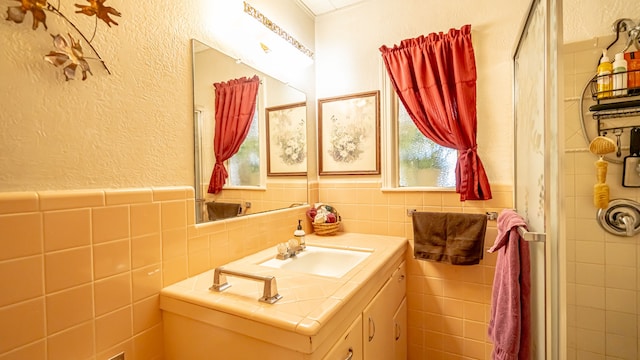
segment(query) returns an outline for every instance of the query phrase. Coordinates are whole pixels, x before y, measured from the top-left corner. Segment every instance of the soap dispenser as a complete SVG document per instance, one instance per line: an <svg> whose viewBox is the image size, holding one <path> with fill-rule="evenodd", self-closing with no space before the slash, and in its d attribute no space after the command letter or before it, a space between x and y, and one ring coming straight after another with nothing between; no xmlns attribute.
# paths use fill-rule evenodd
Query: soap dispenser
<svg viewBox="0 0 640 360"><path fill-rule="evenodd" d="M305 231L302 229L301 220L298 220L298 224L297 228L294 232L294 236L300 246L300 247L304 249L306 247L305 242Z"/></svg>

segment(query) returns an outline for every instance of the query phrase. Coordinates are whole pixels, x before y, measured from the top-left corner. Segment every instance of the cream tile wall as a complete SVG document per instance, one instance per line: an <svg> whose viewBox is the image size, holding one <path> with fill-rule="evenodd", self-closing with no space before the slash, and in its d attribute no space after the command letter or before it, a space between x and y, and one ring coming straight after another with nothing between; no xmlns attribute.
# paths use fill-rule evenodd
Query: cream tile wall
<svg viewBox="0 0 640 360"><path fill-rule="evenodd" d="M162 357L162 326L157 294L162 287L270 246L289 237L297 219L304 217L304 210L283 211L266 215L196 226L193 219L193 192L191 188L171 188L81 191L4 193L0 195L0 323L8 325L0 328L0 359L56 359L85 358L106 359L123 350L130 359L153 359ZM480 265L459 267L414 260L411 249L406 255L408 267L409 354L411 359L490 358L491 346L486 337L495 255L486 254ZM493 186L494 200L460 203L455 193L416 192L412 193L382 192L378 182L311 182L309 195L313 201L321 200L337 207L342 215L344 231L405 236L412 242L411 220L406 214L406 209L482 213L512 207L510 187ZM487 249L496 237L495 222L489 222L485 245Z"/></svg>
<svg viewBox="0 0 640 360"><path fill-rule="evenodd" d="M582 135L579 116L580 106L579 101L585 84L593 76L602 48L607 47L614 38L609 37L565 45L565 142L566 152L564 156L565 168L564 172L566 195L565 199L567 239L567 274L568 359L638 359L640 340L639 334L640 278L639 262L640 236L629 237L618 237L605 232L596 222L596 210L593 205L593 186L596 180L594 162L598 158L588 152L587 142ZM634 188L621 187L622 165L609 163L607 181L610 188L610 198L628 198L636 201L640 200L640 192ZM584 124L590 129L595 129L595 121L587 113ZM627 145L627 137L623 135L623 145ZM610 51L617 52L617 44ZM586 107L592 103L588 99Z"/></svg>
<svg viewBox="0 0 640 360"><path fill-rule="evenodd" d="M513 208L511 186L492 185L493 199L486 201L475 201L459 202L459 195L452 192L382 192L380 182L352 181L335 182L323 181L318 184L319 199L336 207L343 219L343 231L408 237L411 246L405 257L408 269L407 295L409 330L408 353L410 359L491 359L492 345L486 336L490 310L491 293L496 255L485 253L484 258L479 265L467 266L453 266L439 263L415 260L413 256L413 236L411 219L407 214L407 209L415 209L419 211L481 213L492 211L500 212L503 208ZM495 221L489 221L485 241L486 250L492 245L497 234Z"/></svg>
<svg viewBox="0 0 640 360"><path fill-rule="evenodd" d="M163 355L161 314L158 301L159 290L163 287L222 264L270 246L291 236L298 219L304 217L304 210L291 210L222 222L194 225L193 190L188 187L169 187L114 190L57 191L0 193L0 325L0 359L106 359L124 350L127 359L161 359Z"/></svg>

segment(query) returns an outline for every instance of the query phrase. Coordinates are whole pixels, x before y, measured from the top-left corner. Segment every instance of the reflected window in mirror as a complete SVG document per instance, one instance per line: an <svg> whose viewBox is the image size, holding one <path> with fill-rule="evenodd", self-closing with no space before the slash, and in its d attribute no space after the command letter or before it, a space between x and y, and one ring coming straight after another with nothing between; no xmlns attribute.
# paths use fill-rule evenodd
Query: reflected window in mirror
<svg viewBox="0 0 640 360"><path fill-rule="evenodd" d="M253 186L257 187L262 186L261 181L260 141L259 110L257 105L256 110L253 117L248 134L243 143L240 147L237 153L230 158L227 165L229 176L228 186Z"/></svg>

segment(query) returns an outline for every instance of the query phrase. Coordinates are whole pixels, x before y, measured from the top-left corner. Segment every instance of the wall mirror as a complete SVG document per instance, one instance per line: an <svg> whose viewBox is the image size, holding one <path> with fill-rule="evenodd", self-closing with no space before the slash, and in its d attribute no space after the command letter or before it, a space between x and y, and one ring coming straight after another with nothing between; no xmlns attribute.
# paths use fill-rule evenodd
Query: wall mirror
<svg viewBox="0 0 640 360"><path fill-rule="evenodd" d="M193 67L195 190L196 222L201 223L303 205L307 203L306 140L306 94L227 55L195 39L192 41ZM223 189L219 194L208 193L209 183L215 161L214 147L215 113L215 90L213 84L246 77L251 79L255 74L261 79L256 104L256 111L250 131L238 153L225 164L230 177Z"/></svg>

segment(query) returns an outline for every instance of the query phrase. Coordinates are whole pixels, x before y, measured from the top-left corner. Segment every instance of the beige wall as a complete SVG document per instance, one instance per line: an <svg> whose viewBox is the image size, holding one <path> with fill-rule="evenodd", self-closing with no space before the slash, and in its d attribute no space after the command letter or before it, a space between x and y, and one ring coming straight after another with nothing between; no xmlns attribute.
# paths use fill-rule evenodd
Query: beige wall
<svg viewBox="0 0 640 360"><path fill-rule="evenodd" d="M512 96L513 72L512 57L519 31L531 1L494 0L489 3L469 0L442 3L434 1L386 0L368 0L342 10L316 18L316 66L317 96L321 98L372 90L382 89L383 66L378 48L382 45L394 45L404 39L460 27L465 24L471 24L477 70L478 151L492 184L513 185L513 121ZM564 0L563 30L566 41L585 40L611 32L611 25L616 18L638 16L638 6L635 0L600 1L596 0Z"/></svg>
<svg viewBox="0 0 640 360"><path fill-rule="evenodd" d="M316 64L317 96L321 98L373 90L382 89L382 78L386 75L382 63L379 47L383 45L392 46L405 39L461 27L466 24L472 24L472 34L477 67L478 151L492 184L512 184L513 133L512 98L512 51L517 35L517 30L528 8L528 1L495 0L489 5L475 1L461 1L449 2L446 6L432 1L398 1L370 0L338 12L320 16L316 21L316 38L317 60Z"/></svg>
<svg viewBox="0 0 640 360"><path fill-rule="evenodd" d="M4 55L0 59L0 97L2 101L0 116L0 191L119 188L130 187L193 185L193 147L191 57L190 38L196 38L211 45L224 44L224 39L234 35L234 30L219 25L233 13L242 13L242 0L195 0L181 3L164 1L142 9L135 2L115 1L108 3L123 14L114 18L120 25L108 27L99 19L96 38L92 43L113 73L109 76L97 61L89 61L93 72L86 81L77 80L65 82L61 69L43 61L43 56L53 49L50 33L74 33L55 16L47 12L48 32L41 27L35 31L31 29L31 14L27 15L23 25L4 20L0 27ZM313 50L314 18L287 0L254 0L252 4ZM90 37L95 19L76 13L72 3L62 2L62 10ZM291 83L314 97L313 66Z"/></svg>

